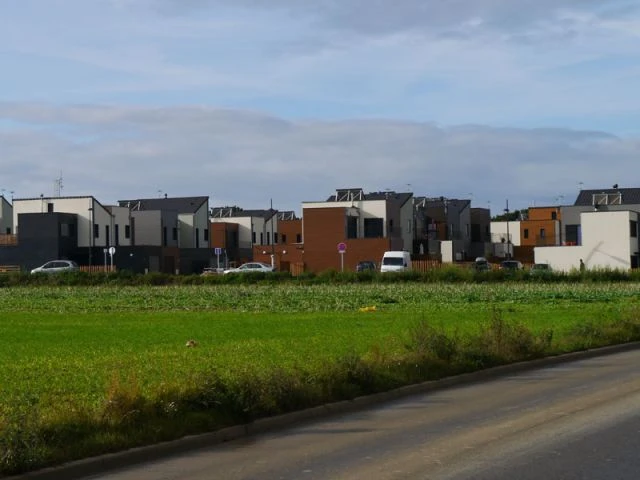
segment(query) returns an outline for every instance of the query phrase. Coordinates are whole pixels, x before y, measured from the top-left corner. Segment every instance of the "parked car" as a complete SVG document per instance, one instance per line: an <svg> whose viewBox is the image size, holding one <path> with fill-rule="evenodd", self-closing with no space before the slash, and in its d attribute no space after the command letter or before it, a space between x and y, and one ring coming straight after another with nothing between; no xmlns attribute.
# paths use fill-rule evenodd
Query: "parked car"
<svg viewBox="0 0 640 480"><path fill-rule="evenodd" d="M267 264L259 262L250 262L242 265L236 268L224 270L223 274L238 273L245 273L268 272L273 272L274 268Z"/></svg>
<svg viewBox="0 0 640 480"><path fill-rule="evenodd" d="M372 271L376 271L377 269L376 263L373 261L362 261L357 264L356 269L357 272Z"/></svg>
<svg viewBox="0 0 640 480"><path fill-rule="evenodd" d="M552 269L550 265L547 263L537 263L531 266L530 273L532 275L546 275L552 273Z"/></svg>
<svg viewBox="0 0 640 480"><path fill-rule="evenodd" d="M66 260L54 260L48 262L41 266L31 270L31 274L42 273L51 273L70 272L79 271L79 267L74 261Z"/></svg>
<svg viewBox="0 0 640 480"><path fill-rule="evenodd" d="M484 257L477 257L474 262L473 267L476 271L487 271L491 270L491 266L487 259Z"/></svg>
<svg viewBox="0 0 640 480"><path fill-rule="evenodd" d="M523 266L521 262L516 260L506 260L501 262L500 267L503 270L520 270L524 267Z"/></svg>

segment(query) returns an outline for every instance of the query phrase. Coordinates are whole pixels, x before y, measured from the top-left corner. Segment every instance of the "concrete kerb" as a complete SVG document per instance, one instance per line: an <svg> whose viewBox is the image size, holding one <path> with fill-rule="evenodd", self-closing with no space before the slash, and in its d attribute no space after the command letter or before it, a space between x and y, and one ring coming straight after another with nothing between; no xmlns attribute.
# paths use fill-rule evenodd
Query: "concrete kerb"
<svg viewBox="0 0 640 480"><path fill-rule="evenodd" d="M331 416L357 411L387 402L455 386L471 384L516 373L573 361L623 352L640 348L640 341L548 357L496 367L446 378L398 388L393 390L333 403L272 417L257 420L248 424L224 428L214 432L186 437L176 440L81 460L12 477L0 477L9 480L75 480L151 461L157 460L253 435L275 431L297 424Z"/></svg>

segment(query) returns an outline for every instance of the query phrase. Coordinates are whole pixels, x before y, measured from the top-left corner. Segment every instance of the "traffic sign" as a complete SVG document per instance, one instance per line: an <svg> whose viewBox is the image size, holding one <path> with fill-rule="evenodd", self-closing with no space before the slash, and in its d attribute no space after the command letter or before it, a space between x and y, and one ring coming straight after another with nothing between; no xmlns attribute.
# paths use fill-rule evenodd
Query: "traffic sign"
<svg viewBox="0 0 640 480"><path fill-rule="evenodd" d="M343 253L346 251L347 247L346 243L342 242L341 242L337 244L337 248L339 253Z"/></svg>
<svg viewBox="0 0 640 480"><path fill-rule="evenodd" d="M115 247L111 246L113 247L110 247L108 251L111 256L113 256L114 255L116 251Z"/></svg>
<svg viewBox="0 0 640 480"><path fill-rule="evenodd" d="M222 248L218 247L215 247L214 250L214 254L217 255L221 255L222 253Z"/></svg>

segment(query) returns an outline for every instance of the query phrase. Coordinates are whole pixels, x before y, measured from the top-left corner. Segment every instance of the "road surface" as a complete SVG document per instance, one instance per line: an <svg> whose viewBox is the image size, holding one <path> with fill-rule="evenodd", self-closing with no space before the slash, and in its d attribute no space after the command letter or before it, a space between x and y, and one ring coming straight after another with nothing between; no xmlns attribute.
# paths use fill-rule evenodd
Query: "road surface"
<svg viewBox="0 0 640 480"><path fill-rule="evenodd" d="M102 480L209 480L329 479L333 480L444 479L504 480L509 479L639 479L640 473L640 349L516 374L476 384L466 385L408 398L364 411L317 421L280 431L215 446L155 462L91 477Z"/></svg>

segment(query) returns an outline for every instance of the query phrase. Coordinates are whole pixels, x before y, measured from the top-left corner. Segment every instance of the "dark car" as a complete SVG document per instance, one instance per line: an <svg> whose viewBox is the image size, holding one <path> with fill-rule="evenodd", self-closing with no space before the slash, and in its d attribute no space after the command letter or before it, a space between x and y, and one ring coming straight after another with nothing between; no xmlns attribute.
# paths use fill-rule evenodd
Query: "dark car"
<svg viewBox="0 0 640 480"><path fill-rule="evenodd" d="M501 262L500 267L501 269L506 270L514 271L515 270L520 270L524 267L523 266L521 262L516 260L506 260Z"/></svg>
<svg viewBox="0 0 640 480"><path fill-rule="evenodd" d="M373 261L362 261L357 264L356 269L357 272L371 271L375 271L377 270L376 263Z"/></svg>

